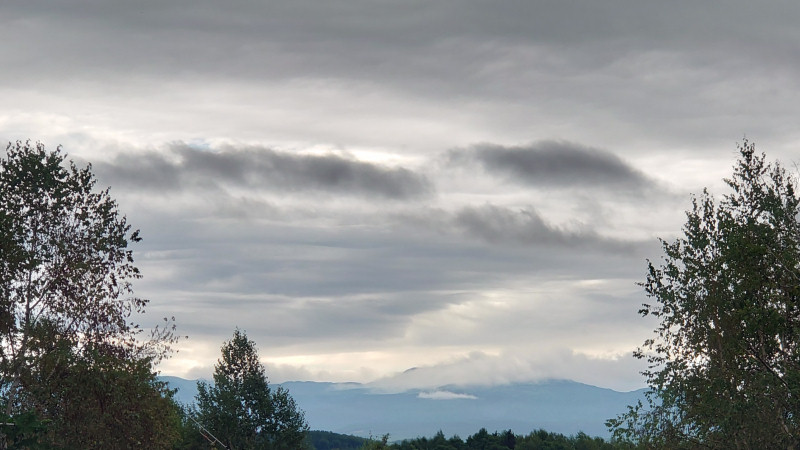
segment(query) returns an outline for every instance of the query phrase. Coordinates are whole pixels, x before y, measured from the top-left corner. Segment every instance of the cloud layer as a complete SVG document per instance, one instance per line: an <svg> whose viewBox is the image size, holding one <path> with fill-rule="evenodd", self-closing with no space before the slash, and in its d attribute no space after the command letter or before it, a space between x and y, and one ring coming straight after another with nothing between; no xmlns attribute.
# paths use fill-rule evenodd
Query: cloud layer
<svg viewBox="0 0 800 450"><path fill-rule="evenodd" d="M642 326L609 333L606 322L635 317L637 302L633 282L623 281L657 243L607 236L588 221L557 222L531 204L519 206L499 193L463 196L457 188L463 178L495 186L497 175L471 163L452 170L431 171L448 151L408 169L334 155L294 155L269 149L229 146L201 148L173 144L163 149L117 155L94 165L102 183L111 185L123 204L146 204L129 212L130 220L145 231L142 288L148 296L171 299L166 303L153 302L153 314L178 314L186 328L200 336L187 353L208 356L182 359L184 374L208 375L216 344L204 336L224 336L236 325L269 345L266 357L276 377L347 380L349 376L364 380L412 363L431 364L454 353L485 351L549 339L576 350L617 358L630 349ZM315 164L331 159L359 170L345 171L350 177L362 172L400 175L370 178L376 185L343 188ZM553 195L553 188L569 193L584 186L584 179L577 178L543 189L544 196ZM540 380L543 372L513 364L519 371L508 380ZM399 178L404 186L425 186L413 195L385 195ZM536 203L541 186L530 186L528 201ZM275 173L275 163L289 160L283 174ZM353 359L375 358L371 364L353 366ZM444 377L424 375L430 382L456 373L445 369ZM576 165L590 166L593 154L589 154ZM606 208L607 197L598 197L596 208ZM425 349L423 356L407 349ZM148 230L158 230L149 242ZM149 190L137 183L152 183ZM632 387L628 381L614 386ZM177 371L178 363L167 369Z"/></svg>
<svg viewBox="0 0 800 450"><path fill-rule="evenodd" d="M319 155L300 155L263 148L242 148L224 147L217 151L202 150L183 144L173 144L165 151L158 152L152 151L141 154L118 154L111 161L95 164L95 168L99 174L120 184L154 191L197 189L218 189L227 186L248 190L329 192L392 199L407 199L430 195L432 190L430 182L423 176L406 169L385 167L333 154Z"/></svg>
<svg viewBox="0 0 800 450"><path fill-rule="evenodd" d="M651 186L653 182L613 153L562 141L543 141L526 146L510 147L488 144L479 145L465 151L451 153L451 161L458 163L466 159L476 162L489 172L505 177L510 181L544 188L551 187L564 188L628 190L638 192Z"/></svg>
<svg viewBox="0 0 800 450"><path fill-rule="evenodd" d="M31 0L2 6L0 138L41 140L51 148L61 143L72 158L89 163L145 239L134 251L145 278L135 286L138 295L153 299L147 319L175 315L189 340L161 370L176 375L209 374L221 344L238 325L257 341L273 376L343 381L391 380L394 372L421 367L405 386L435 382L497 382L558 376L606 386L630 387L641 379L627 354L648 337L653 325L635 314L644 296L635 283L644 276L644 258L658 258L657 236L669 238L679 232L689 196L707 186L719 193L735 156L735 142L744 135L789 166L796 157L800 113L798 4L731 1L723 8L699 2L488 1L230 1L58 2Z"/></svg>

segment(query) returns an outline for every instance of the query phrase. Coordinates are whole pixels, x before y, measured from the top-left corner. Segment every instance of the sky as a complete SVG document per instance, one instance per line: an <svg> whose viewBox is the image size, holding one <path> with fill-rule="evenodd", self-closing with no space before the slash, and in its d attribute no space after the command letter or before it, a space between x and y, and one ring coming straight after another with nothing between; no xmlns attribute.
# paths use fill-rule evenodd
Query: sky
<svg viewBox="0 0 800 450"><path fill-rule="evenodd" d="M452 384L495 384L565 378L624 391L645 386L642 363L631 356L657 325L638 314L647 259L660 259L659 238L677 238L693 194L706 187L720 195L745 136L770 158L794 168L800 136L800 4L796 2L600 1L372 0L212 1L208 0L76 1L13 0L0 3L0 141L32 140L63 149L77 164L91 163L100 187L107 187L144 240L133 248L144 277L133 286L137 295L151 299L144 326L174 315L180 333L188 336L159 370L183 378L210 377L222 344L238 326L256 343L271 380L356 381L391 390Z"/></svg>

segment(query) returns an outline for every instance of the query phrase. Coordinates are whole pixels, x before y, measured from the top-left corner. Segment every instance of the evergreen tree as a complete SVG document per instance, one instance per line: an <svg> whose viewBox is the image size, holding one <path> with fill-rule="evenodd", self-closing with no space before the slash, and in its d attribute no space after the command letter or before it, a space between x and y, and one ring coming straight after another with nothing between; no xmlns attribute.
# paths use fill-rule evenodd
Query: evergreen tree
<svg viewBox="0 0 800 450"><path fill-rule="evenodd" d="M269 385L263 365L259 361L255 343L247 338L245 333L237 329L230 341L225 342L221 349L222 356L215 367L213 386L201 381L198 385L196 420L203 428L230 449L245 449L296 450L307 448L306 434L308 430L303 413L298 410L294 401L286 390L281 387L273 391Z"/></svg>

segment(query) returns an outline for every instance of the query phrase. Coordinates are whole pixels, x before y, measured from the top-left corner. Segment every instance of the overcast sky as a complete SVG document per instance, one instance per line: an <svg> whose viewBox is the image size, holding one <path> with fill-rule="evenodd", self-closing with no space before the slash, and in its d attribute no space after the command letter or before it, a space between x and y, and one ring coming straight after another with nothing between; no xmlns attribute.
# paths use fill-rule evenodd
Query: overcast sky
<svg viewBox="0 0 800 450"><path fill-rule="evenodd" d="M0 141L40 140L83 164L91 162L102 186L107 186L145 240L134 248L144 278L134 288L151 302L145 324L174 314L185 340L162 373L190 378L210 375L221 345L237 325L256 341L271 380L369 381L386 388L462 383L498 383L558 377L624 390L645 385L631 352L649 336L655 324L638 316L647 258L659 259L658 237L678 236L691 195L707 187L720 194L736 155L736 145L745 135L772 159L795 165L800 137L800 3L792 2L433 0L218 1L202 0L83 1L13 0L0 4Z"/></svg>

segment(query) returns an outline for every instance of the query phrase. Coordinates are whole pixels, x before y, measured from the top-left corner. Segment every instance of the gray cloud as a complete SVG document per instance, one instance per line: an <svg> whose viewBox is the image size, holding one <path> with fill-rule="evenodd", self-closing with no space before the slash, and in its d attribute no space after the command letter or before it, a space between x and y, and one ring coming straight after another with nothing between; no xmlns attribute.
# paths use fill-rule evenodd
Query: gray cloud
<svg viewBox="0 0 800 450"><path fill-rule="evenodd" d="M307 140L351 144L354 140L374 144L383 138L397 146L434 140L424 132L409 131L409 116L440 127L449 139L459 127L468 139L436 145L462 145L479 140L518 142L533 138L567 137L603 145L636 138L694 153L689 143L701 141L715 151L745 131L754 136L783 135L797 123L798 83L798 31L793 20L800 6L786 3L767 8L733 0L725 10L696 2L646 3L627 0L604 2L504 2L501 6L478 0L429 2L365 1L229 2L223 7L213 1L138 2L134 5L85 1L62 3L34 0L5 5L0 22L8 45L0 46L0 59L7 63L0 80L8 104L34 105L45 111L78 111L94 102L116 105L99 116L142 136L154 136L150 127L160 124L172 132L165 140L205 135L227 138L232 131L273 138L277 129L293 128ZM332 130L334 122L358 129L351 135ZM87 106L87 120L76 119L77 127L98 119ZM174 117L183 117L194 126L175 126ZM43 96L25 94L44 90Z"/></svg>
<svg viewBox="0 0 800 450"><path fill-rule="evenodd" d="M566 187L621 190L637 193L654 188L655 183L613 153L564 141L544 141L524 146L512 147L490 144L481 144L465 150L454 150L449 153L449 161L453 163L476 162L489 172L519 183L542 187Z"/></svg>
<svg viewBox="0 0 800 450"><path fill-rule="evenodd" d="M608 258L614 255L624 258L643 254L652 247L651 242L617 239L604 236L587 224L573 223L568 226L558 226L549 222L532 206L517 208L488 204L477 206L466 206L450 212L442 210L425 210L412 214L399 215L396 220L418 233L423 230L452 238L459 236L458 251L465 252L464 239L476 245L473 256L483 254L487 257L496 251L494 263L505 260L518 249L522 251L541 250L540 256L527 256L528 264L536 260L535 265L542 271L556 270L560 267L570 267L573 263L569 263L578 255L585 259L588 251ZM502 270L498 267L492 270Z"/></svg>
<svg viewBox="0 0 800 450"><path fill-rule="evenodd" d="M608 302L555 291L546 302L524 308L532 288L553 280L625 278L642 272L645 250L640 244L609 240L587 226L556 227L533 207L516 208L491 204L454 206L443 209L417 203L358 202L354 211L349 203L325 206L326 200L314 195L281 205L288 210L274 217L230 217L229 212L239 200L230 199L229 209L208 208L208 193L186 184L214 178L220 183L247 177L248 170L237 164L217 164L214 159L183 162L180 152L173 151L153 160L159 178L175 173L179 181L162 196L126 187L120 201L132 224L143 230L144 241L137 246L137 260L145 277L136 286L138 294L154 300L149 311L157 317L175 314L190 340L224 339L236 325L247 329L250 336L277 353L294 350L302 354L386 351L397 345L480 348L484 345L505 346L505 341L523 342L540 332L555 340L553 329L529 326L528 318L559 325L559 341L571 335L578 342L586 336L573 330L577 323L584 329L599 319L596 336L609 336L606 327L620 319L606 316ZM520 303L511 312L490 305L498 299ZM625 304L633 315L641 301L635 298ZM202 350L214 361L217 344ZM196 207L185 203L200 196L204 199ZM307 208L311 213L298 215L290 208ZM307 367L319 373L320 364ZM500 297L485 292L504 292Z"/></svg>
<svg viewBox="0 0 800 450"><path fill-rule="evenodd" d="M246 188L269 189L280 191L315 191L403 200L423 197L432 193L433 187L427 178L408 169L382 166L336 155L299 155L256 147L239 148L225 147L218 150L202 150L183 144L174 144L167 153L150 152L136 155L119 154L109 162L96 163L94 166L98 174L110 183L152 190L173 190L198 187L214 188L229 185Z"/></svg>
<svg viewBox="0 0 800 450"><path fill-rule="evenodd" d="M255 293L206 293L195 292L190 299L176 293L173 297L173 304L167 309L160 305L150 309L156 314L169 310L180 316L182 325L203 334L214 334L223 335L236 326L249 330L263 337L274 347L282 347L311 342L320 347L370 347L388 339L401 337L409 321L414 315L442 307L442 301L423 294L418 297L427 301L409 301L392 294L377 294L359 297L335 296L306 298L298 296L288 297L273 296ZM367 335L371 342L359 344Z"/></svg>
<svg viewBox="0 0 800 450"><path fill-rule="evenodd" d="M3 22L16 30L58 26L60 33L35 39L19 39L22 48L5 50L18 57L28 50L41 50L47 43L56 47L50 51L56 57L75 43L84 44L84 58L93 60L97 65L119 70L132 67L169 72L215 72L233 76L287 75L305 63L311 76L323 72L349 76L392 75L394 79L420 69L445 70L448 61L434 59L426 49L449 42L505 44L536 42L569 47L591 41L595 50L612 44L616 49L621 42L630 47L672 47L689 43L706 46L734 39L742 44L767 39L782 41L798 37L791 17L797 15L797 5L784 6L783 11L756 9L745 2L723 9L687 1L680 7L620 0L598 4L594 2L565 3L552 1L539 2L511 1L496 6L479 0L427 2L316 1L266 2L231 1L222 8L214 1L181 1L170 2L146 1L133 5L77 1L67 5L38 0L6 5ZM398 56L410 58L411 53L418 55L412 68L395 62ZM602 52L589 60L590 64L606 64L608 55ZM749 22L748 34L737 33L736 23ZM771 51L775 52L791 51L788 47ZM278 62L264 56L280 56Z"/></svg>
<svg viewBox="0 0 800 450"><path fill-rule="evenodd" d="M479 207L468 207L457 212L454 218L454 225L468 233L491 243L523 244L532 245L550 245L570 247L602 242L604 240L593 231L586 229L573 231L556 228L546 223L535 209L529 207L517 210L491 205L486 205Z"/></svg>
<svg viewBox="0 0 800 450"><path fill-rule="evenodd" d="M3 4L0 87L6 107L0 117L3 139L42 139L88 159L145 239L136 255L145 277L136 287L139 295L153 299L151 310L157 317L175 315L198 353L185 355L183 365L213 363L234 325L245 327L266 351L302 356L296 364L316 374L371 365L359 354L342 359L335 370L325 353L382 352L393 364L425 365L471 349L513 357L519 349L581 348L591 355L627 352L650 334L633 325L642 294L634 284L644 273L644 258L661 252L653 236L679 231L685 199L667 199L651 176L679 190L692 190L727 175L735 139L745 133L788 162L795 157L800 77L798 4L769 5L733 0L723 8L700 2L463 0L231 1L192 0L124 2L33 0ZM401 162L388 166L339 154L307 156L273 149L346 148ZM499 372L493 358L474 358L481 371L463 365L439 378L446 383L474 373L481 378ZM412 165L452 147L464 149L450 154L454 170ZM552 376L595 375L596 365L582 360ZM249 142L262 146L198 148L175 142ZM510 365L504 373L537 373L524 362ZM553 368L556 354L536 366ZM593 285L599 294L582 291Z"/></svg>
<svg viewBox="0 0 800 450"><path fill-rule="evenodd" d="M420 367L377 380L369 384L369 387L379 392L400 392L413 388L425 388L434 389L449 385L466 386L476 386L499 385L515 382L534 382L549 379L560 379L568 377L577 381L593 383L598 376L604 380L603 387L626 391L641 388L642 384L638 372L645 369L644 363L629 356L617 360L589 358L585 355L560 348L551 347L532 352L528 350L491 356L481 352L474 352L469 355L434 365ZM455 378L458 382L452 383Z"/></svg>
<svg viewBox="0 0 800 450"><path fill-rule="evenodd" d="M650 245L604 238L588 227L564 229L551 225L532 207L519 209L490 205L457 208L452 211L420 209L417 214L382 217L380 212L350 214L350 222L331 226L325 216L297 218L288 216L257 222L213 216L200 220L189 211L161 213L161 208L174 208L169 201L164 207L147 204L146 211L134 211L128 218L145 232L140 262L145 278L137 284L147 296L172 299L160 308L182 316L192 329L199 329L222 303L226 310L217 312L214 332L243 323L262 324L271 342L285 344L293 340L306 341L345 339L365 332L378 339L386 336L397 337L412 317L472 300L484 290L501 289L522 279L575 278L618 278L640 273L646 253L658 248L655 239Z"/></svg>

